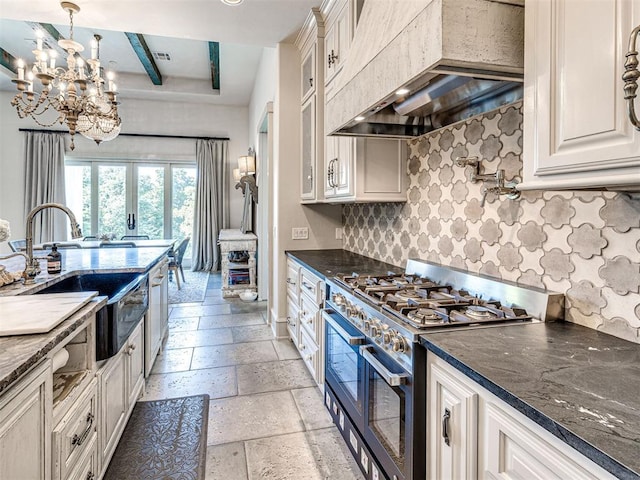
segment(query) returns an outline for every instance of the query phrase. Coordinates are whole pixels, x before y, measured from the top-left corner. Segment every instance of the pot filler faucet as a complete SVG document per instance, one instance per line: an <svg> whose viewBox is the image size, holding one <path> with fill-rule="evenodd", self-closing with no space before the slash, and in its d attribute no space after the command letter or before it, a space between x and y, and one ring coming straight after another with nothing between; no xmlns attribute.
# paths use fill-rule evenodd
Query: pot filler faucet
<svg viewBox="0 0 640 480"><path fill-rule="evenodd" d="M72 211L64 205L56 203L47 203L34 207L29 213L26 220L26 266L23 275L25 285L34 284L35 278L40 272L39 261L33 257L33 220L36 214L41 211L48 208L56 208L62 210L69 218L71 226L71 235L74 240L83 236L79 225Z"/></svg>

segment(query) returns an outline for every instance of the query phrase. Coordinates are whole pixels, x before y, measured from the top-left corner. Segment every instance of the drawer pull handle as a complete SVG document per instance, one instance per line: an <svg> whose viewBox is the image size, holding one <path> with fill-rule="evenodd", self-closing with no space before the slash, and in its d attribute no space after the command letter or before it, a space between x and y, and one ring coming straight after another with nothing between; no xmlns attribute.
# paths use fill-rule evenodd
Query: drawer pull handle
<svg viewBox="0 0 640 480"><path fill-rule="evenodd" d="M72 441L72 445L81 446L84 442L88 436L92 429L93 422L94 418L93 414L89 413L86 420L88 424L84 432L80 435L74 434Z"/></svg>
<svg viewBox="0 0 640 480"><path fill-rule="evenodd" d="M306 349L304 348L306 348L304 344L299 344L299 350L302 351Z"/></svg>
<svg viewBox="0 0 640 480"><path fill-rule="evenodd" d="M295 322L292 322L290 317L288 315L286 322L286 323L292 327L295 327Z"/></svg>
<svg viewBox="0 0 640 480"><path fill-rule="evenodd" d="M134 344L130 344L127 350L127 354L130 356L132 356L135 349L136 349L136 345Z"/></svg>
<svg viewBox="0 0 640 480"><path fill-rule="evenodd" d="M302 284L305 288L311 291L313 290L313 285L311 285L303 281Z"/></svg>
<svg viewBox="0 0 640 480"><path fill-rule="evenodd" d="M290 285L296 285L296 282L291 279L292 278L287 278L286 283Z"/></svg>
<svg viewBox="0 0 640 480"><path fill-rule="evenodd" d="M95 476L93 472L89 471L86 477L86 480L94 480L95 478Z"/></svg>
<svg viewBox="0 0 640 480"><path fill-rule="evenodd" d="M445 408L444 414L442 418L442 435L444 442L447 446L450 446L449 425L451 414L450 410L447 408Z"/></svg>

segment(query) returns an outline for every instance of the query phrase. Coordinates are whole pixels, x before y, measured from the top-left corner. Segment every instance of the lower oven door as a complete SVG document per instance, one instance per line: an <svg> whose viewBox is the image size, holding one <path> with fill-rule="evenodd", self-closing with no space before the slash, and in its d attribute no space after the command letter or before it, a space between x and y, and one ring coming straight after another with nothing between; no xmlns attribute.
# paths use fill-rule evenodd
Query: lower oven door
<svg viewBox="0 0 640 480"><path fill-rule="evenodd" d="M359 347L365 366L365 396L366 400L364 437L367 444L385 472L389 479L408 480L412 479L411 465L412 461L412 413L413 409L412 380L411 375L395 362L377 346L369 345Z"/></svg>
<svg viewBox="0 0 640 480"><path fill-rule="evenodd" d="M363 362L358 348L366 342L366 337L347 321L333 310L324 310L322 314L325 322L326 347L325 354L325 380L356 427L361 430L363 426L363 387L362 383L363 373Z"/></svg>

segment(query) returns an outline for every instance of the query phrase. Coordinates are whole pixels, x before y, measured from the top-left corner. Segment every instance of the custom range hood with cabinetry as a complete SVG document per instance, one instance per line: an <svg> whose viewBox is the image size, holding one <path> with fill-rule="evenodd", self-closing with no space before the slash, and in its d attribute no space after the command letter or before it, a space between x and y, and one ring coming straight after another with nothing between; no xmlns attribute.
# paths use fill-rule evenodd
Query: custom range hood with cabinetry
<svg viewBox="0 0 640 480"><path fill-rule="evenodd" d="M332 97L328 99L325 111L329 134L353 136L377 136L393 138L414 137L522 98L524 51L524 0L365 0L352 45Z"/></svg>

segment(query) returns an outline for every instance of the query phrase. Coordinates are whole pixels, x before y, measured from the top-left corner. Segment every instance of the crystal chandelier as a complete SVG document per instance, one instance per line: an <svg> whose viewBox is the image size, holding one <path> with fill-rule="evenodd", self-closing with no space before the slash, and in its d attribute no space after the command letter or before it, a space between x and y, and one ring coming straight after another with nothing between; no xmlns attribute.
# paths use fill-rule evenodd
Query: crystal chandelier
<svg viewBox="0 0 640 480"><path fill-rule="evenodd" d="M57 123L66 123L71 137L70 149L74 149L74 136L76 132L98 143L113 139L120 133L121 121L117 109L117 89L112 71L108 73L105 81L99 58L100 35L95 35L91 43L91 59L85 61L79 54L84 51L84 47L73 40L73 15L81 10L78 6L70 2L62 1L61 6L70 16L70 28L69 39L60 38L57 43L67 54L67 68L56 66L57 52L52 49L44 50L42 31L37 32L37 45L33 52L35 60L31 70L21 58L17 61L18 78L13 80L17 87L18 92L10 104L15 107L20 118L30 117L40 126L49 127ZM41 119L41 115L50 109L55 110L59 116L49 123ZM34 91L34 82L36 78L40 81L41 91L38 96Z"/></svg>

